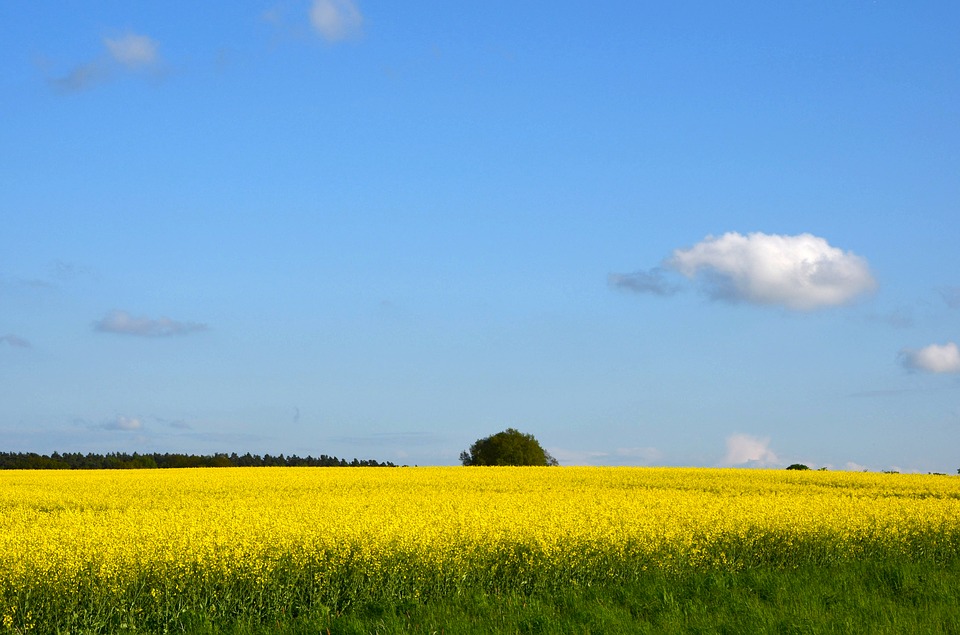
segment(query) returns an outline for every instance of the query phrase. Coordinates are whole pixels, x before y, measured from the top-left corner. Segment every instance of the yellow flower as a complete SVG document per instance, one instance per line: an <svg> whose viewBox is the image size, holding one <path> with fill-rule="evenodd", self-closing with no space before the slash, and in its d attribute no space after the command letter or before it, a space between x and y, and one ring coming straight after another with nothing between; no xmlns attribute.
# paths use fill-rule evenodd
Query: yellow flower
<svg viewBox="0 0 960 635"><path fill-rule="evenodd" d="M2 613L8 631L27 610L72 610L70 602L118 602L142 613L185 610L187 601L218 605L223 597L234 598L238 608L258 601L266 612L303 592L330 604L363 594L387 593L414 598L473 585L539 586L619 579L656 567L673 570L709 567L738 569L759 564L790 567L813 562L839 562L881 553L923 558L955 552L960 540L960 479L924 475L661 468L227 468L222 469L47 472L0 472L0 559L0 597L13 604Z"/></svg>

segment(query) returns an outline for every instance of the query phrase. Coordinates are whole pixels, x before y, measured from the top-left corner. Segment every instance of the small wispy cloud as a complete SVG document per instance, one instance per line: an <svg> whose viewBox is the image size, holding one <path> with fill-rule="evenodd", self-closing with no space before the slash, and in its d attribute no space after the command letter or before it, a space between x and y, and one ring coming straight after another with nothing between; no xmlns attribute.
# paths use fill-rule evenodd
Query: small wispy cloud
<svg viewBox="0 0 960 635"><path fill-rule="evenodd" d="M64 75L49 79L50 85L62 92L69 93L80 92L87 89L104 80L109 74L108 66L103 61L93 61L76 66Z"/></svg>
<svg viewBox="0 0 960 635"><path fill-rule="evenodd" d="M10 346L20 348L30 348L32 347L29 341L13 334L7 334L0 337L0 343L4 343Z"/></svg>
<svg viewBox="0 0 960 635"><path fill-rule="evenodd" d="M113 60L130 69L141 69L155 64L159 62L158 47L156 41L146 35L129 33L117 38L104 38L103 42Z"/></svg>
<svg viewBox="0 0 960 635"><path fill-rule="evenodd" d="M191 430L191 425L183 419L171 419L163 417L153 416L149 417L150 422L159 426L179 430Z"/></svg>
<svg viewBox="0 0 960 635"><path fill-rule="evenodd" d="M393 446L417 446L430 445L443 440L439 435L428 432L386 432L384 433L373 433L369 435L357 436L343 436L333 437L329 440L333 442L355 445Z"/></svg>
<svg viewBox="0 0 960 635"><path fill-rule="evenodd" d="M650 465L662 461L663 453L655 447L629 447L617 448L611 451L594 451L579 449L571 449L552 447L548 451L563 465L571 466L582 465Z"/></svg>
<svg viewBox="0 0 960 635"><path fill-rule="evenodd" d="M109 313L102 319L94 323L94 329L100 332L147 337L167 337L177 335L185 335L190 333L208 330L207 324L177 321L166 317L155 319L144 317L135 317L125 311L115 310Z"/></svg>
<svg viewBox="0 0 960 635"><path fill-rule="evenodd" d="M102 42L105 52L95 59L78 64L64 75L53 77L48 80L53 87L62 92L71 93L83 91L114 76L116 71L137 72L157 71L162 65L158 43L148 36L131 32L115 38L103 37Z"/></svg>
<svg viewBox="0 0 960 635"><path fill-rule="evenodd" d="M138 431L143 428L143 424L139 418L122 416L117 416L117 417L104 423L99 427L106 430L127 431Z"/></svg>
<svg viewBox="0 0 960 635"><path fill-rule="evenodd" d="M747 465L761 467L779 465L780 461L776 454L770 449L770 438L760 438L745 434L734 434L726 439L726 453L721 464L727 466Z"/></svg>
<svg viewBox="0 0 960 635"><path fill-rule="evenodd" d="M49 266L47 272L27 277L17 276L6 277L0 272L0 289L56 291L65 285L73 283L84 278L96 278L95 274L85 267L55 259Z"/></svg>
<svg viewBox="0 0 960 635"><path fill-rule="evenodd" d="M899 359L901 365L910 370L915 370L933 373L960 373L960 349L955 342L949 342L943 345L933 344L920 349L905 349L900 352Z"/></svg>
<svg viewBox="0 0 960 635"><path fill-rule="evenodd" d="M633 458L639 459L645 462L653 462L661 459L663 455L661 451L654 447L642 447L617 448L614 453L615 456Z"/></svg>
<svg viewBox="0 0 960 635"><path fill-rule="evenodd" d="M623 274L609 274L608 279L608 284L617 289L631 292L661 296L672 296L680 291L681 287L667 280L664 268L657 267L649 270Z"/></svg>
<svg viewBox="0 0 960 635"><path fill-rule="evenodd" d="M914 393L922 391L915 388L897 388L895 389L881 389L865 390L848 393L845 397L852 398L863 398L888 397Z"/></svg>
<svg viewBox="0 0 960 635"><path fill-rule="evenodd" d="M677 249L664 265L691 279L699 280L707 294L714 299L763 305L778 305L791 310L806 311L824 307L846 304L858 296L875 288L876 284L865 259L832 246L823 238L808 234L792 235L773 235L761 233L742 234L729 232L719 237L710 236L688 249Z"/></svg>
<svg viewBox="0 0 960 635"><path fill-rule="evenodd" d="M912 312L909 308L902 307L883 314L875 313L868 315L865 319L870 322L884 324L896 328L906 329L914 326L914 320Z"/></svg>
<svg viewBox="0 0 960 635"><path fill-rule="evenodd" d="M18 278L7 281L0 279L0 286L7 284L14 286L28 289L43 290L53 290L57 289L58 285L51 281L39 278Z"/></svg>
<svg viewBox="0 0 960 635"><path fill-rule="evenodd" d="M957 309L960 308L960 287L947 287L940 289L940 294L947 306L953 309Z"/></svg>
<svg viewBox="0 0 960 635"><path fill-rule="evenodd" d="M314 0L309 13L311 26L328 42L338 42L361 34L364 18L355 0Z"/></svg>

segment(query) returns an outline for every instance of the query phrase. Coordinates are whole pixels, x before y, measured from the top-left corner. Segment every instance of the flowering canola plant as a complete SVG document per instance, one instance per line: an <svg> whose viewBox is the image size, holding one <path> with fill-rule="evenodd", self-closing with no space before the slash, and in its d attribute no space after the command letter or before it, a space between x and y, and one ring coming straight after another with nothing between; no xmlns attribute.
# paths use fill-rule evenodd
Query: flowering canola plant
<svg viewBox="0 0 960 635"><path fill-rule="evenodd" d="M244 468L118 471L0 471L0 632L95 629L121 624L163 630L193 615L271 619L325 606L337 610L359 601L415 601L472 590L530 592L578 584L599 584L639 578L652 569L682 572L690 569L822 566L872 558L929 562L955 561L960 550L960 479L946 476L861 473L659 468Z"/></svg>

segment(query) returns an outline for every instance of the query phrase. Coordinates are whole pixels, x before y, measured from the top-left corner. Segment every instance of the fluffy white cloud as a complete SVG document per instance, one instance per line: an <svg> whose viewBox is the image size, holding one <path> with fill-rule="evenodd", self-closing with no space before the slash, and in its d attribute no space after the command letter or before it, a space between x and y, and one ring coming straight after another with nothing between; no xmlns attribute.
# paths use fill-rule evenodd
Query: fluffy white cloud
<svg viewBox="0 0 960 635"><path fill-rule="evenodd" d="M721 464L729 466L749 464L759 466L775 465L780 463L778 456L769 448L770 438L759 438L744 434L734 434L726 439L726 454Z"/></svg>
<svg viewBox="0 0 960 635"><path fill-rule="evenodd" d="M156 63L159 59L156 42L148 36L131 33L118 38L104 38L104 43L111 57L119 63L128 68L142 68Z"/></svg>
<svg viewBox="0 0 960 635"><path fill-rule="evenodd" d="M943 345L933 344L918 350L904 349L900 354L900 361L903 366L912 370L918 370L935 373L960 373L960 349L953 341Z"/></svg>
<svg viewBox="0 0 960 635"><path fill-rule="evenodd" d="M688 278L699 278L705 282L707 292L716 299L783 306L789 309L802 311L843 304L876 286L865 259L831 246L825 239L809 234L792 236L751 233L745 236L732 231L719 237L711 236L690 248L676 250L665 264Z"/></svg>
<svg viewBox="0 0 960 635"><path fill-rule="evenodd" d="M162 337L187 334L193 332L207 330L207 325L191 322L179 322L166 317L162 317L158 319L152 319L145 317L133 317L127 311L114 310L93 325L96 331L150 337Z"/></svg>
<svg viewBox="0 0 960 635"><path fill-rule="evenodd" d="M313 27L325 39L332 42L343 40L359 33L363 23L363 16L354 0L314 0L310 13L310 20Z"/></svg>

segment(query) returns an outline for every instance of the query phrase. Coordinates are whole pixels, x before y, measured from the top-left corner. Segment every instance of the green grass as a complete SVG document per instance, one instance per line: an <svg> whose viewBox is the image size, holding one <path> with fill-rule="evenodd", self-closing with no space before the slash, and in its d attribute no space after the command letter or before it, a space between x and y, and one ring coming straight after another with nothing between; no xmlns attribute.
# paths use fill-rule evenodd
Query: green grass
<svg viewBox="0 0 960 635"><path fill-rule="evenodd" d="M810 634L821 633L960 634L960 550L954 541L917 540L908 547L888 548L873 543L846 557L830 549L830 542L775 544L750 536L717 546L727 556L696 563L666 557L573 560L590 566L572 570L557 563L545 568L527 550L502 552L503 562L485 562L450 577L450 570L434 579L416 558L380 562L377 576L359 563L347 563L318 582L310 565L282 557L263 582L212 575L203 566L174 571L144 569L121 585L98 582L95 573L75 579L38 577L34 584L0 594L0 606L18 607L13 618L0 625L0 635L49 634L186 633L202 635L399 634L561 633L584 634L649 633L747 633ZM417 584L400 583L410 577Z"/></svg>
<svg viewBox="0 0 960 635"><path fill-rule="evenodd" d="M394 604L379 602L351 606L340 613L316 607L311 614L266 624L244 622L220 623L201 615L180 625L184 632L218 635L409 634L569 633L573 634L698 633L738 634L761 633L794 634L840 633L903 634L960 634L960 562L934 568L913 563L886 564L882 562L846 564L828 568L778 569L753 569L736 572L717 571L671 574L654 572L640 580L617 586L571 587L552 594L531 594L478 592L433 599L426 603L405 602Z"/></svg>

